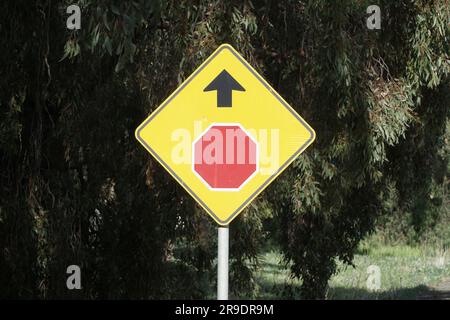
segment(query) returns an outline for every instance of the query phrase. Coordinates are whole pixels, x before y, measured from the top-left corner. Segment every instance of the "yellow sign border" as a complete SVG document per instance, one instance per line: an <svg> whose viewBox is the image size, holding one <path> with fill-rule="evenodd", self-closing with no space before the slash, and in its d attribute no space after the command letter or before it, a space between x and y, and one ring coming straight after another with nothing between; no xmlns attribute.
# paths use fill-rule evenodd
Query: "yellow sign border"
<svg viewBox="0 0 450 320"><path fill-rule="evenodd" d="M238 216L239 213L255 198L303 152L315 139L316 133L307 123L257 72L230 44L222 44L171 94L168 98L141 123L135 131L135 137L141 144L173 177L210 215L219 225L227 225ZM278 99L284 107L288 109L291 113L306 129L310 134L310 138L282 165L259 187L225 220L219 219L214 213L189 187L158 155L145 141L140 135L140 131L152 121L164 107L166 107L175 96L185 88L187 84L213 60L222 50L229 50L270 92L274 97Z"/></svg>

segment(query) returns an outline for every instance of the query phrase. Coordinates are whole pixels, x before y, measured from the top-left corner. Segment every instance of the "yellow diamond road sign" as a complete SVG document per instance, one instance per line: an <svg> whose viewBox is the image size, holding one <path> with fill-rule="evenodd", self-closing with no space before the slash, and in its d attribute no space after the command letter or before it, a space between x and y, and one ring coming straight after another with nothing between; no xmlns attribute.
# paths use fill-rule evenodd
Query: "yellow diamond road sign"
<svg viewBox="0 0 450 320"><path fill-rule="evenodd" d="M223 44L136 129L136 138L211 216L221 225L227 225L260 193L301 153L313 142L315 135L313 130L288 104L230 45Z"/></svg>

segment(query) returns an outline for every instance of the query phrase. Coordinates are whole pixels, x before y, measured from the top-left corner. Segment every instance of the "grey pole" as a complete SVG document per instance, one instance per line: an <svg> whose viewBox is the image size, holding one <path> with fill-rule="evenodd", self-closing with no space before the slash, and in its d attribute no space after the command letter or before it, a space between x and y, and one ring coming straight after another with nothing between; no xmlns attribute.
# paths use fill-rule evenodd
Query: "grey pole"
<svg viewBox="0 0 450 320"><path fill-rule="evenodd" d="M228 300L228 282L229 274L228 270L229 264L229 226L220 226L218 229L218 266L217 273L218 271L217 282L217 300Z"/></svg>

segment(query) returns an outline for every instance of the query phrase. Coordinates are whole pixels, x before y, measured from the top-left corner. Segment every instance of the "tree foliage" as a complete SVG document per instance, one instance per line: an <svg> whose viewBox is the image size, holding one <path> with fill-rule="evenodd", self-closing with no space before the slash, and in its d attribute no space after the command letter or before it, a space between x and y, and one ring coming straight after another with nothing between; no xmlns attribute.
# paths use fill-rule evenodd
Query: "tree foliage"
<svg viewBox="0 0 450 320"><path fill-rule="evenodd" d="M317 141L231 225L231 273L234 293L255 292L253 273L263 241L269 237L279 245L294 277L302 278L302 296L309 298L325 297L328 278L336 271L336 258L350 264L359 241L374 229L377 218L393 212L411 212L417 231L441 212L448 196L448 125L450 93L449 1L378 1L382 12L382 30L368 30L365 24L368 1L276 1L268 0L196 1L144 0L134 1L78 0L82 15L81 30L66 30L66 8L72 1L38 0L33 2L21 0L0 3L1 52L0 57L0 191L0 285L3 297L84 298L205 298L215 276L215 226L203 211L135 141L133 133L138 124L194 70L223 41L232 44L316 130ZM83 274L83 291L66 290L66 267L72 264L80 264Z"/></svg>

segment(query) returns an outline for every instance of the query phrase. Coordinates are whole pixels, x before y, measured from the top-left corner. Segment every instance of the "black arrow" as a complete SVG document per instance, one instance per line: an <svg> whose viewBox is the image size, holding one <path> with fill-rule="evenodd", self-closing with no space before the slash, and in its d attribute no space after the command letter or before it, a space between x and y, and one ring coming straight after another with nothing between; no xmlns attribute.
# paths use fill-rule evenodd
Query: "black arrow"
<svg viewBox="0 0 450 320"><path fill-rule="evenodd" d="M225 69L204 89L204 92L213 91L217 90L217 107L232 107L232 90L241 91L246 91Z"/></svg>

